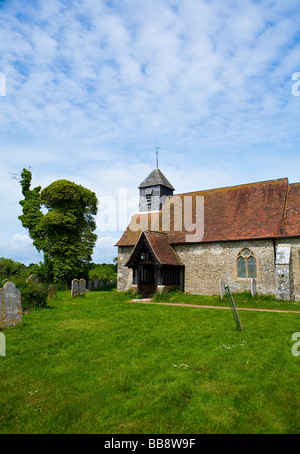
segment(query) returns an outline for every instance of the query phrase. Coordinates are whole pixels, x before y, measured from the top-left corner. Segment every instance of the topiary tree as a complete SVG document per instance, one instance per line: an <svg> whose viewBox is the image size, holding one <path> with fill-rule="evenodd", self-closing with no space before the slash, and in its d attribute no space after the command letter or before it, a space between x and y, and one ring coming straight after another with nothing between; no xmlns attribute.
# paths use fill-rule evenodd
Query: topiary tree
<svg viewBox="0 0 300 454"><path fill-rule="evenodd" d="M97 206L98 202L95 193L68 180L58 180L42 190L40 186L30 190L32 174L27 169L23 169L21 176L21 185L24 198L21 202L23 213L19 218L23 226L27 228L37 250L44 253L45 268L49 276L49 281L60 282L68 282L75 277L83 277L87 278L88 268L96 241L97 235L93 233L96 227L94 217L97 213ZM48 210L45 215L42 211L42 206Z"/></svg>

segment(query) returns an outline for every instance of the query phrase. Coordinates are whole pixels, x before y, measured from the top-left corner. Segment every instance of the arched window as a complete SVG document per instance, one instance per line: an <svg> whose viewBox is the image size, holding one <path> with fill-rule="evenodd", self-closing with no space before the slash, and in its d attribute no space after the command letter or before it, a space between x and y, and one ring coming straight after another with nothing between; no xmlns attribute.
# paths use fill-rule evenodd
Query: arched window
<svg viewBox="0 0 300 454"><path fill-rule="evenodd" d="M254 255L248 248L244 248L238 255L237 260L237 277L240 278L256 278L257 276L257 267L256 260Z"/></svg>

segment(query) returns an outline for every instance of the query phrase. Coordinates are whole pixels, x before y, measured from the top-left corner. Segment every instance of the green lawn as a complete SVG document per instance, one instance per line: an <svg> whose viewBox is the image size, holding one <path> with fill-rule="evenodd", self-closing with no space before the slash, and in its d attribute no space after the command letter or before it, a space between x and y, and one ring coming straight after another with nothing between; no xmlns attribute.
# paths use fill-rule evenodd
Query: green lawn
<svg viewBox="0 0 300 454"><path fill-rule="evenodd" d="M300 396L299 379L300 357L292 356L292 333L300 331L300 314L289 314L240 311L239 315L244 329L241 333L236 328L231 312L227 310L128 303L123 292L89 292L86 297L72 299L69 292L59 292L57 299L50 302L50 308L23 315L23 326L4 330L6 338L6 357L0 357L0 433L48 433L163 434L229 433L300 433Z"/></svg>

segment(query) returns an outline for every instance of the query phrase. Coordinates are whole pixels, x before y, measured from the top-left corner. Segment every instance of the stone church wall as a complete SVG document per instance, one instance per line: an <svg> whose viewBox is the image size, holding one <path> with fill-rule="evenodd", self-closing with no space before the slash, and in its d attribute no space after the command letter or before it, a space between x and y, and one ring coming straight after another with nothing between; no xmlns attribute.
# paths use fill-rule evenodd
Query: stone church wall
<svg viewBox="0 0 300 454"><path fill-rule="evenodd" d="M277 242L280 244L288 244L291 246L290 267L290 299L293 300L300 301L300 238L293 238L291 239L284 239Z"/></svg>
<svg viewBox="0 0 300 454"><path fill-rule="evenodd" d="M239 252L244 248L249 248L255 256L257 263L257 292L263 294L275 294L275 275L274 246L272 241L268 240L254 240L250 241L243 241L177 245L173 247L175 249L185 266L185 292L210 295L219 293L219 283L220 279L224 279L225 283L229 285L232 292L250 291L251 279L238 279L237 274L237 266L236 262Z"/></svg>
<svg viewBox="0 0 300 454"><path fill-rule="evenodd" d="M133 281L133 274L132 269L126 268L125 264L128 260L133 250L133 246L127 246L125 247L123 246L118 248L118 267L117 290L120 291L126 291L130 289L132 285Z"/></svg>
<svg viewBox="0 0 300 454"><path fill-rule="evenodd" d="M221 278L228 284L233 292L250 291L251 285L251 279L237 279L237 256L243 248L249 248L255 256L257 263L257 276L256 280L258 293L275 295L278 284L276 280L275 257L275 246L282 244L291 244L291 252L289 278L289 292L291 300L295 299L300 301L300 238L276 240L276 245L270 240L258 240L212 243L192 244L174 245L174 248L185 266L185 276L184 291L194 294L219 294L219 283ZM131 288L133 276L132 270L124 266L133 251L133 247L119 247L118 264L118 291L125 291Z"/></svg>

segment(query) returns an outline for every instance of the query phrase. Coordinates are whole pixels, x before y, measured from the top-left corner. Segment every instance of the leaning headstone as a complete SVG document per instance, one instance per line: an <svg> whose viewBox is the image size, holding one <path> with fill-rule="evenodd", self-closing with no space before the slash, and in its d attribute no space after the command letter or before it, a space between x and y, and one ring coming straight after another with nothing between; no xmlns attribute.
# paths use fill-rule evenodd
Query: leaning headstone
<svg viewBox="0 0 300 454"><path fill-rule="evenodd" d="M16 288L15 284L11 282L6 282L4 287L0 289L0 328L9 326L13 326L17 324L22 323L22 315L21 294L20 290Z"/></svg>
<svg viewBox="0 0 300 454"><path fill-rule="evenodd" d="M226 287L225 285L225 291L226 291L229 298L230 304L232 311L238 330L242 331L243 330L238 314L233 298L228 284Z"/></svg>
<svg viewBox="0 0 300 454"><path fill-rule="evenodd" d="M224 297L226 292L225 287L225 283L223 279L221 279L219 284L220 288L220 296L222 300L223 298Z"/></svg>
<svg viewBox="0 0 300 454"><path fill-rule="evenodd" d="M253 279L251 281L251 293L252 297L256 295L257 291L257 288L256 281L257 280Z"/></svg>
<svg viewBox="0 0 300 454"><path fill-rule="evenodd" d="M79 296L80 296L79 280L77 279L73 279L71 283L71 295L72 297Z"/></svg>
<svg viewBox="0 0 300 454"><path fill-rule="evenodd" d="M81 280L80 278L79 284L79 288L80 296L85 296L86 292L86 280L82 278Z"/></svg>
<svg viewBox="0 0 300 454"><path fill-rule="evenodd" d="M33 274L31 274L26 280L27 284L28 283L38 284L38 278Z"/></svg>
<svg viewBox="0 0 300 454"><path fill-rule="evenodd" d="M51 299L53 299L57 297L56 288L53 284L51 284L48 289L49 295L48 293L48 298Z"/></svg>

